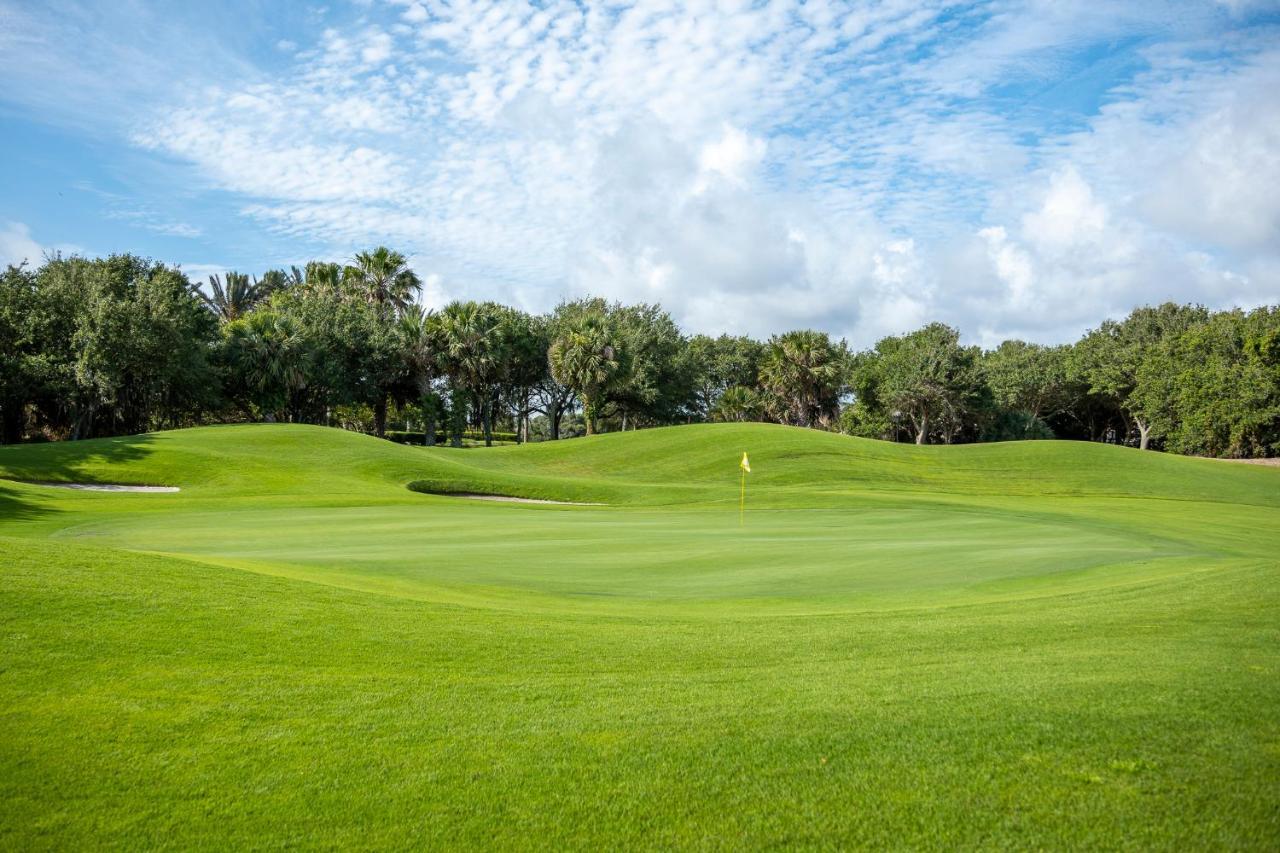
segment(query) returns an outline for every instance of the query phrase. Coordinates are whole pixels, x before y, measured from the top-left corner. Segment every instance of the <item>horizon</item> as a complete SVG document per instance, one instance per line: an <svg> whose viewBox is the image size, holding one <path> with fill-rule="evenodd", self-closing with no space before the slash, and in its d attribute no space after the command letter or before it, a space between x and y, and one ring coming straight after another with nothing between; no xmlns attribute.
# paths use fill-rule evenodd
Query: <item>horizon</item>
<svg viewBox="0 0 1280 853"><path fill-rule="evenodd" d="M1069 12L1035 3L790 5L709 8L446 5L399 0L287 9L255 2L177 11L144 1L101 10L91 3L56 2L34 7L0 0L0 124L9 175L0 213L0 262L37 261L45 253L135 253L181 267L195 281L232 270L254 274L385 244L404 252L425 282L424 305L484 298L538 313L580 295L662 304L687 333L769 335L796 328L818 328L861 348L937 320L988 349L1008 337L1056 345L1144 304L1197 302L1215 310L1280 303L1280 101L1280 4L1250 2L1075 4Z"/></svg>

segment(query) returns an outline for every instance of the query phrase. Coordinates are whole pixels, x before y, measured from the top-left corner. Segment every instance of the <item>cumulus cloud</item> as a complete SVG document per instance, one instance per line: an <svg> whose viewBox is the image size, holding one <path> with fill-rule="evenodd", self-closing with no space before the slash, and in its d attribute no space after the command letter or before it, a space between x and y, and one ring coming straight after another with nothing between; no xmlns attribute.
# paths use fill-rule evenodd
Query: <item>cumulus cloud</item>
<svg viewBox="0 0 1280 853"><path fill-rule="evenodd" d="M765 334L796 326L820 327L863 345L934 319L957 324L973 339L991 343L1010 335L1061 341L1106 316L1166 297L1238 305L1280 297L1280 104L1280 55L1268 24L1249 24L1247 4L1179 6L1175 15L1166 2L1055 4L985 0L959 7L941 0L874 0L833 4L637 2L618 6L554 1L538 4L397 1L370 5L300 42L283 74L233 73L150 105L130 133L133 143L190 165L202 186L240 199L239 212L286 243L332 246L343 257L356 247L385 241L403 248L432 283L432 301L454 296L497 298L537 311L579 293L662 302L691 330Z"/></svg>

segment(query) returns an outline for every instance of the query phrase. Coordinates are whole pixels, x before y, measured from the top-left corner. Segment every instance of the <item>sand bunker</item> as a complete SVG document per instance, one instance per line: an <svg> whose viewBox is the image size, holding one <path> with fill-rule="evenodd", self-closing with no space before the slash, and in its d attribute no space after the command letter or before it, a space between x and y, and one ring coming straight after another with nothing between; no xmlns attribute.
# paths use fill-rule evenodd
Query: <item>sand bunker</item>
<svg viewBox="0 0 1280 853"><path fill-rule="evenodd" d="M1218 461L1234 462L1235 463L1280 467L1280 458L1242 458L1240 459L1219 459Z"/></svg>
<svg viewBox="0 0 1280 853"><path fill-rule="evenodd" d="M474 493L435 493L441 496L462 498L474 500L481 500L514 503L574 506L602 506L606 504L598 503L571 502L542 499L535 499L510 496Z"/></svg>
<svg viewBox="0 0 1280 853"><path fill-rule="evenodd" d="M27 485L33 485L78 490L117 492L168 493L180 492L179 487L112 484L89 484L27 481Z"/></svg>

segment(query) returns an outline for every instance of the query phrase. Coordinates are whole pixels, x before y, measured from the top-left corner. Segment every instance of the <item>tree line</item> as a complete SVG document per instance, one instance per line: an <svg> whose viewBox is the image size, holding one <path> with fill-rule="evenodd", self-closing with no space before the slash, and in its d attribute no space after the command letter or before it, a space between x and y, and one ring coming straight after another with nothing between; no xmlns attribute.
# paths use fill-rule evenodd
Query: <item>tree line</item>
<svg viewBox="0 0 1280 853"><path fill-rule="evenodd" d="M1210 312L1201 306L1168 304L1138 308L1122 321L1107 320L1072 345L1046 346L1010 339L991 351L961 344L958 330L937 322L858 352L818 330L795 330L762 341L743 336L685 335L662 307L585 298L566 302L539 316L493 302L456 301L435 312L418 305L421 283L402 254L381 246L341 264L316 262L255 277L233 272L196 285L178 268L131 255L95 258L51 256L38 266L9 266L0 278L0 414L3 442L88 438L215 422L280 421L326 424L429 444L504 437L527 441L697 421L768 421L919 444L1057 438L1109 441L1196 455L1250 457L1280 454L1280 307Z"/></svg>

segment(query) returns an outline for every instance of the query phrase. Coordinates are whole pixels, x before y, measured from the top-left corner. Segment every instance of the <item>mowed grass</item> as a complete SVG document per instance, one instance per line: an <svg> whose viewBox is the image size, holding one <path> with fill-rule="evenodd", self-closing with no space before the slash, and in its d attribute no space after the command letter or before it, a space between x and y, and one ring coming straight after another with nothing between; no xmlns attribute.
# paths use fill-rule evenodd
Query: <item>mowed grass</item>
<svg viewBox="0 0 1280 853"><path fill-rule="evenodd" d="M706 847L1276 847L1280 821L1280 471L1064 442L917 449L765 425L692 426L496 450L413 449L319 427L209 427L124 439L0 449L0 755L0 845L7 847ZM178 484L179 494L74 493L15 481ZM410 491L475 491L608 504L604 507L496 504ZM747 513L739 524L737 458L752 453Z"/></svg>

